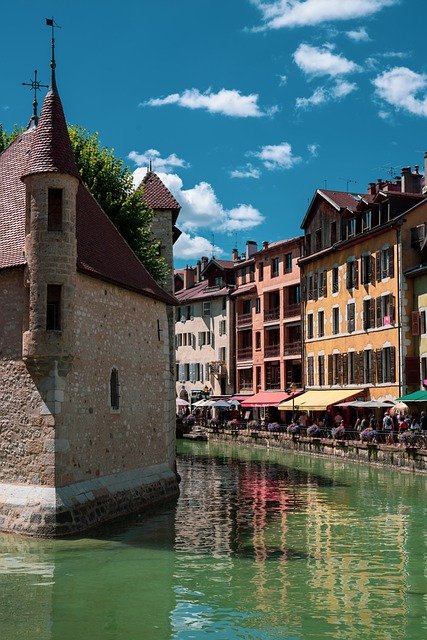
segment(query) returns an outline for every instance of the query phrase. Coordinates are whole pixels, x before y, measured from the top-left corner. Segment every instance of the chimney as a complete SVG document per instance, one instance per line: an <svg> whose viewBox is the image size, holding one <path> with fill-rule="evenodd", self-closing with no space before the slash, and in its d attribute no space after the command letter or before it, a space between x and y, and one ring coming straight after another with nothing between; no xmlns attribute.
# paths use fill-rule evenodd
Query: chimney
<svg viewBox="0 0 427 640"><path fill-rule="evenodd" d="M235 248L232 251L232 258L233 262L234 262L238 261L239 257L238 250L239 249Z"/></svg>
<svg viewBox="0 0 427 640"><path fill-rule="evenodd" d="M191 267L187 266L184 270L184 289L188 289L194 286L194 282L195 270Z"/></svg>
<svg viewBox="0 0 427 640"><path fill-rule="evenodd" d="M201 272L205 269L209 261L207 256L202 256L201 259Z"/></svg>
<svg viewBox="0 0 427 640"><path fill-rule="evenodd" d="M368 186L368 194L373 195L375 195L377 192L376 187L376 183L374 182L370 182Z"/></svg>
<svg viewBox="0 0 427 640"><path fill-rule="evenodd" d="M195 272L195 281L196 283L200 282L201 278L201 262L199 259L196 264Z"/></svg>
<svg viewBox="0 0 427 640"><path fill-rule="evenodd" d="M268 241L263 241L262 245L262 249L264 250L268 249L269 243Z"/></svg>
<svg viewBox="0 0 427 640"><path fill-rule="evenodd" d="M419 172L419 166L415 165L413 173L410 166L402 168L402 192L411 193L422 193L422 182L423 176Z"/></svg>
<svg viewBox="0 0 427 640"><path fill-rule="evenodd" d="M253 241L247 241L246 244L246 255L245 257L247 261L253 254L257 252L257 243Z"/></svg>

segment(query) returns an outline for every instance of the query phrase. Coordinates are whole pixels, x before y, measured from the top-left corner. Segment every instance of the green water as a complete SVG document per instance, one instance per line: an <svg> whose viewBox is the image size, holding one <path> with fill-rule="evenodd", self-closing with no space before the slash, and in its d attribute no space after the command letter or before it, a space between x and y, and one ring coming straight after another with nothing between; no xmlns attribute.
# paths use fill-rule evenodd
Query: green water
<svg viewBox="0 0 427 640"><path fill-rule="evenodd" d="M0 534L0 640L87 640L246 639L321 639L418 640L427 638L427 586L426 501L427 477L272 451L252 450L206 443L179 443L179 468L182 478L180 501L78 540L41 541Z"/></svg>

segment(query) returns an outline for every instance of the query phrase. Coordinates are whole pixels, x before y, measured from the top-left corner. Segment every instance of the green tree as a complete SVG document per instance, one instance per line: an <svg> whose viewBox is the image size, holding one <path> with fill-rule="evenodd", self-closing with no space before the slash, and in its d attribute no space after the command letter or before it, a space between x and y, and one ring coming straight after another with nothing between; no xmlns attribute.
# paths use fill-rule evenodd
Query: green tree
<svg viewBox="0 0 427 640"><path fill-rule="evenodd" d="M141 190L134 191L132 173L122 161L114 156L113 150L101 146L98 134L92 134L80 126L74 125L69 127L69 134L77 166L84 183L153 277L160 283L164 283L168 273L168 267L165 259L159 256L159 242L154 241L151 232L151 225L153 218L153 211L147 208L143 202Z"/></svg>
<svg viewBox="0 0 427 640"><path fill-rule="evenodd" d="M154 212L146 207L142 200L142 191L134 191L132 174L123 161L115 157L113 150L101 146L98 134L92 134L83 128L76 125L68 127L72 147L79 172L84 183L149 272L161 284L165 283L168 273L168 267L164 258L159 255L159 242L154 241L151 230ZM21 133L16 125L12 133L7 134L0 122L0 153Z"/></svg>
<svg viewBox="0 0 427 640"><path fill-rule="evenodd" d="M5 131L2 124L0 122L0 153L18 136L20 132L16 124L13 130L9 135L6 131Z"/></svg>

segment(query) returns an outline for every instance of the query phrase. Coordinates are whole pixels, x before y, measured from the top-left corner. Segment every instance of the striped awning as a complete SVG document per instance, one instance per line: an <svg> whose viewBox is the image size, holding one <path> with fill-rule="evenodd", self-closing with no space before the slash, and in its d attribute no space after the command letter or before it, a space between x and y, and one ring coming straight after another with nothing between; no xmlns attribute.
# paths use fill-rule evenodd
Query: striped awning
<svg viewBox="0 0 427 640"><path fill-rule="evenodd" d="M292 410L293 408L310 411L315 410L326 410L329 406L334 405L345 400L353 397L357 395L363 395L364 391L363 389L328 389L326 390L309 390L300 395L295 398L294 403L292 399L279 404L279 410Z"/></svg>

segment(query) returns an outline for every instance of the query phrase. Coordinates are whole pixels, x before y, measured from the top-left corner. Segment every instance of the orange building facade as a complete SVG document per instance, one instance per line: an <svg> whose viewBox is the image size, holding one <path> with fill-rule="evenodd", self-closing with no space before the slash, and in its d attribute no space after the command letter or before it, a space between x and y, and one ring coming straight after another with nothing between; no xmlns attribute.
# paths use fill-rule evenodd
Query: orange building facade
<svg viewBox="0 0 427 640"><path fill-rule="evenodd" d="M235 299L236 353L236 392L242 394L255 394L260 391L279 391L284 390L294 384L299 388L302 382L301 361L301 300L300 273L298 262L301 251L301 237L269 244L263 242L263 247L259 252L254 244L248 242L245 260L236 260L235 265L237 290L231 295Z"/></svg>

